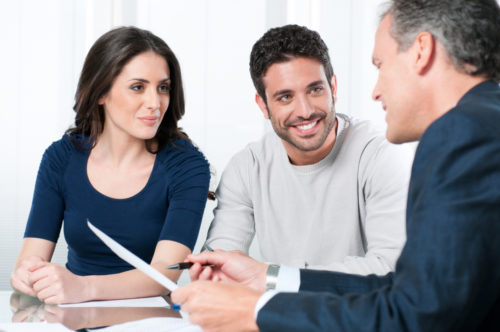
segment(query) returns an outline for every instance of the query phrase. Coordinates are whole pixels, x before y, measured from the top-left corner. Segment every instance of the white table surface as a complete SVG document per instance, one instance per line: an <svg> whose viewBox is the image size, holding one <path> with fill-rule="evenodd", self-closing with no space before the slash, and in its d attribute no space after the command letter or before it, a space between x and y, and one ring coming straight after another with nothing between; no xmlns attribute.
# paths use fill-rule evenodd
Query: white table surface
<svg viewBox="0 0 500 332"><path fill-rule="evenodd" d="M82 308L64 308L55 306L58 311L65 313L64 318L72 324L80 325L78 320L82 315L80 310L94 310L92 317L97 313L105 313L104 317L112 316L116 323L105 324L100 321L97 326L103 325L112 325L101 330L103 331L176 331L181 330L184 332L201 332L201 329L197 326L190 324L186 318L180 318L178 312L174 312L168 308L156 307L124 308L99 308L95 307L91 308L86 307ZM64 325L59 323L50 323L44 322L45 309L45 305L36 299L8 290L4 290L0 292L0 332L35 331L49 331L53 332L64 331L74 331ZM26 322L20 323L12 322L16 311L17 311L16 318L23 317ZM24 309L18 309L10 303L15 302ZM31 315L26 315L26 313L31 313ZM95 331L101 331L100 328ZM125 320L132 320L128 322Z"/></svg>

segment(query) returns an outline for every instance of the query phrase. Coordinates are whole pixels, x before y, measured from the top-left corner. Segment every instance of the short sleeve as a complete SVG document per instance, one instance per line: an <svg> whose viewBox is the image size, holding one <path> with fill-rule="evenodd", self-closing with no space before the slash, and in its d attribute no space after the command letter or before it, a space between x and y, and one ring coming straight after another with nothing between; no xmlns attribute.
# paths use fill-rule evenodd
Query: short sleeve
<svg viewBox="0 0 500 332"><path fill-rule="evenodd" d="M190 144L185 142L169 153L169 157L164 161L164 165L168 170L170 183L167 197L168 201L168 208L165 222L160 235L159 240L172 240L183 244L193 250L197 239L208 195L210 176L209 165L203 154Z"/></svg>
<svg viewBox="0 0 500 332"><path fill-rule="evenodd" d="M32 237L45 239L53 242L57 242L61 227L64 214L64 208L63 181L65 169L71 152L71 143L68 137L63 137L62 139L52 144L45 152L42 158L39 168L35 185L32 203L25 232L24 237Z"/></svg>

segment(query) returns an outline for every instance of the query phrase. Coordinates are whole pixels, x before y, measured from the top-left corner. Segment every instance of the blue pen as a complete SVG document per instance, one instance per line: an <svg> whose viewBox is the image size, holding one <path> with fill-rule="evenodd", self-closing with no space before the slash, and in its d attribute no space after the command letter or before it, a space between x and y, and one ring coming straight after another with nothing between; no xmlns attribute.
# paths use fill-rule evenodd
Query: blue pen
<svg viewBox="0 0 500 332"><path fill-rule="evenodd" d="M185 264L187 263L180 263L173 266L172 266L167 267L167 269L172 269L172 267L174 267L174 269L179 269L187 268L191 267L192 263L188 263L186 264L190 264L189 267L186 265ZM177 304L174 304L170 307L175 311L180 311L181 309L181 305ZM202 251L205 250L212 252L215 251L207 244L205 244L202 249ZM170 294L172 293L168 293L167 296L170 297ZM209 265L208 266L212 266L213 265ZM203 266L207 266L207 265L205 265ZM182 268L179 267L183 266L182 267Z"/></svg>

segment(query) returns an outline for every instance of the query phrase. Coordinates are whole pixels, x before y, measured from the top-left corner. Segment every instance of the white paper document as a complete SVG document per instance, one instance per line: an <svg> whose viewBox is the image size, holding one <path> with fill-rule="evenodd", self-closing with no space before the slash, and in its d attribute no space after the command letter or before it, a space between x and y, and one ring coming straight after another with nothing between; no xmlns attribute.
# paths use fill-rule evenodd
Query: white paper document
<svg viewBox="0 0 500 332"><path fill-rule="evenodd" d="M178 288L177 284L168 278L138 257L100 230L90 223L91 222L87 219L88 226L104 244L108 246L115 254L133 266L147 275L151 278L171 291L173 291Z"/></svg>
<svg viewBox="0 0 500 332"><path fill-rule="evenodd" d="M116 325L111 326L106 328L100 329L97 331L116 332L141 332L145 331L166 332L176 331L189 332L202 332L202 329L197 325L192 324L186 319L166 317L155 317L136 321L128 322Z"/></svg>
<svg viewBox="0 0 500 332"><path fill-rule="evenodd" d="M166 302L164 298L158 296L156 297L139 298L129 299L113 300L93 301L85 302L70 304L59 304L60 307L170 307L170 305Z"/></svg>

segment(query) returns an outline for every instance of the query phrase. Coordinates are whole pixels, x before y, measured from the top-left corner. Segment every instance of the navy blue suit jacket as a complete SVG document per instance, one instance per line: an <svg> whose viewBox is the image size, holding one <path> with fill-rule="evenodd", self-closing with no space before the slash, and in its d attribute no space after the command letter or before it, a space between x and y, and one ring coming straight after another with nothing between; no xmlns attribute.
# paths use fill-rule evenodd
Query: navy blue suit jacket
<svg viewBox="0 0 500 332"><path fill-rule="evenodd" d="M484 330L500 331L500 88L495 82L487 81L476 86L464 95L455 107L433 123L422 136L415 157L409 189L407 209L407 242L397 263L395 272L382 277L374 276L357 276L332 272L301 270L301 284L299 293L278 293L259 311L257 322L261 331L474 331Z"/></svg>

